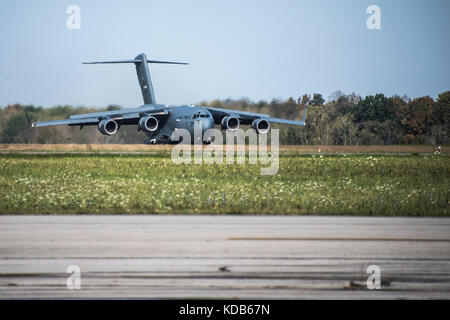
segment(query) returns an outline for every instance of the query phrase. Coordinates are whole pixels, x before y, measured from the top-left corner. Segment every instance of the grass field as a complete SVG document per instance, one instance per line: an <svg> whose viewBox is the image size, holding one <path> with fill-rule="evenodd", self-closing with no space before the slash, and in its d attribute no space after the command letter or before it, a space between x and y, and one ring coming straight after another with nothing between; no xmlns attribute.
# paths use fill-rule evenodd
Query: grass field
<svg viewBox="0 0 450 320"><path fill-rule="evenodd" d="M0 153L0 214L64 214L68 213L129 214L282 214L291 215L308 214L373 215L450 216L450 158L445 155L349 155L281 154L278 174L271 176L260 176L259 165L174 165L167 152L150 154L67 154L28 154Z"/></svg>

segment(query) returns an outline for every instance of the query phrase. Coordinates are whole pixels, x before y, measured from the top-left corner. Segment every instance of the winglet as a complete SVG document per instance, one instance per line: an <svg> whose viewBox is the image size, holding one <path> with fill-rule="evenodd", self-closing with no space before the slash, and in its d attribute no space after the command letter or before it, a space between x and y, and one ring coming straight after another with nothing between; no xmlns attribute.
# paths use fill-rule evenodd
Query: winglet
<svg viewBox="0 0 450 320"><path fill-rule="evenodd" d="M304 111L302 121L305 125L306 113L306 108L305 106Z"/></svg>
<svg viewBox="0 0 450 320"><path fill-rule="evenodd" d="M26 107L24 110L26 117L28 123L30 127L34 127L34 123L32 123L26 110Z"/></svg>

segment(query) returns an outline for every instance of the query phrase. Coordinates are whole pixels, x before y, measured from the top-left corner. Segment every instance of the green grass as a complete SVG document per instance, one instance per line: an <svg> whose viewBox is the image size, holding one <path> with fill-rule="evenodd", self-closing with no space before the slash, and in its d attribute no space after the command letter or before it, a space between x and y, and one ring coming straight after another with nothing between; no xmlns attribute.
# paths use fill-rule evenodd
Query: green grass
<svg viewBox="0 0 450 320"><path fill-rule="evenodd" d="M450 158L445 156L422 156L314 155L281 155L278 174L271 176L260 176L259 165L174 165L167 153L153 155L111 154L52 154L48 155L0 154L0 214L64 214L68 213L129 214L168 214L172 213L207 214L268 214L301 215L305 214L354 215L448 216L450 212Z"/></svg>

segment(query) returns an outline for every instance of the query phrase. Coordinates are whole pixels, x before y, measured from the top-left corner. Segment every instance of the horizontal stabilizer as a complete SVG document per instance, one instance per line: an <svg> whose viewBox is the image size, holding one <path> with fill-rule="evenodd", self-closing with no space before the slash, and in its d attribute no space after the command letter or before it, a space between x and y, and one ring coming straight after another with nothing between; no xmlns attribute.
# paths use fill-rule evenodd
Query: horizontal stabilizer
<svg viewBox="0 0 450 320"><path fill-rule="evenodd" d="M109 64L132 63L142 63L142 60L136 59L132 60L124 60L106 61L86 62L82 62L82 64ZM158 60L147 60L147 63L166 64L173 64L188 65L188 63L182 62L161 61Z"/></svg>
<svg viewBox="0 0 450 320"><path fill-rule="evenodd" d="M148 63L165 64L174 64L187 65L190 63L181 62L177 62L165 61L151 60L147 60Z"/></svg>

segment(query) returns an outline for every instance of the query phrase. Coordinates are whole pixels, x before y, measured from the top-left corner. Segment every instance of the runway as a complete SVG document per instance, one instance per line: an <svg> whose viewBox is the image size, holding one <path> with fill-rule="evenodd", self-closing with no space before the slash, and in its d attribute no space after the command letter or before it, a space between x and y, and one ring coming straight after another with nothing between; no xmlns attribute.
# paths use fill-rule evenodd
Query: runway
<svg viewBox="0 0 450 320"><path fill-rule="evenodd" d="M97 216L0 216L0 298L141 298L164 299L169 298L290 299L450 299L450 218L322 217L254 216ZM76 265L80 268L81 289L67 289L66 281L70 274L66 273L68 265ZM374 264L380 268L381 289L369 290L366 283L368 277L367 268Z"/></svg>

